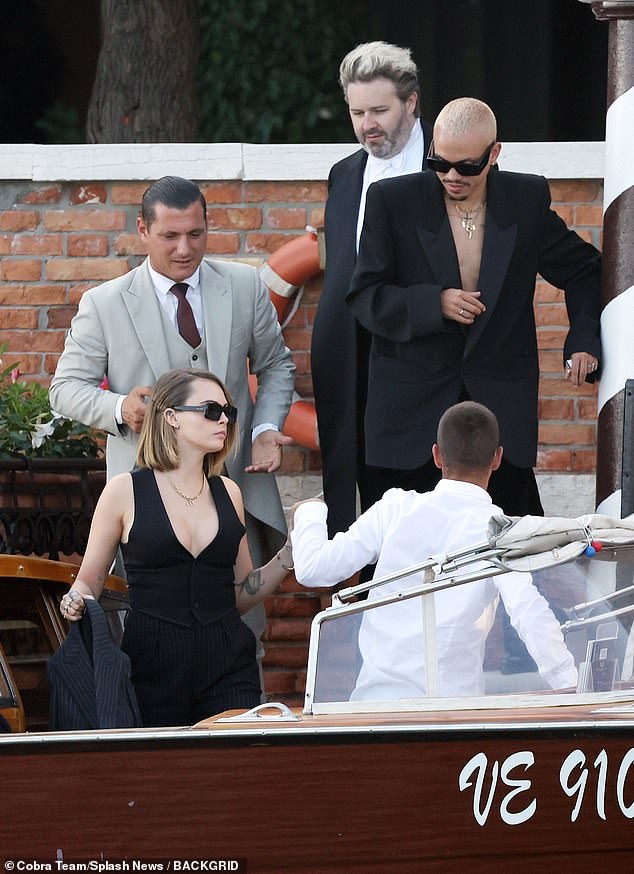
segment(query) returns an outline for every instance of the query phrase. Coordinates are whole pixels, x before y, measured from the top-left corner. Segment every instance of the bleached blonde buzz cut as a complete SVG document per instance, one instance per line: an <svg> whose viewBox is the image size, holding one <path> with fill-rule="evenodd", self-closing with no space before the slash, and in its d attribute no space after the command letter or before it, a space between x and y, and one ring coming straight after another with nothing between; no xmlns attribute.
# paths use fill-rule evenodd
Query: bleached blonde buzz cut
<svg viewBox="0 0 634 874"><path fill-rule="evenodd" d="M345 56L340 65L339 79L346 101L348 85L358 82L369 82L381 78L391 81L394 85L399 99L405 102L413 92L417 94L416 115L420 115L419 104L419 93L418 70L411 56L411 50L381 41L374 41L358 45Z"/></svg>
<svg viewBox="0 0 634 874"><path fill-rule="evenodd" d="M453 100L444 106L438 115L434 127L452 136L461 136L470 132L475 129L487 134L486 138L491 142L495 142L497 138L497 125L495 115L489 106L481 100L469 97L463 97Z"/></svg>

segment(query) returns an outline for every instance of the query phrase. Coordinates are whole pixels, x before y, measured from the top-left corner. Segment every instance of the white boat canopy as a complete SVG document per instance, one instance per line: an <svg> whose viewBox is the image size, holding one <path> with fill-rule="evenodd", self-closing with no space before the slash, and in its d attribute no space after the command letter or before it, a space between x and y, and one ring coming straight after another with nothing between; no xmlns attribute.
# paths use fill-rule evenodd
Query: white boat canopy
<svg viewBox="0 0 634 874"><path fill-rule="evenodd" d="M588 514L575 518L526 516L522 517L494 516L489 520L488 535L488 546L501 551L497 558L507 568L520 571L529 571L552 566L580 555L589 547L596 549L595 543L601 547L634 544L634 514L619 520L599 514Z"/></svg>

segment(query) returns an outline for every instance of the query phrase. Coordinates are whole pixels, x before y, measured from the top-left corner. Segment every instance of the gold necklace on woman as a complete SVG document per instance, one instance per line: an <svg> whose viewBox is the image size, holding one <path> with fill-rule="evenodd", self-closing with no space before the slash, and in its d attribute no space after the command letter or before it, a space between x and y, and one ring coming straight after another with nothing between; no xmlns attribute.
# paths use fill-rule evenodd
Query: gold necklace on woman
<svg viewBox="0 0 634 874"><path fill-rule="evenodd" d="M455 209L461 217L461 225L467 235L468 239L471 240L477 227L474 220L485 205L487 200L485 198L475 210L466 210L462 208L456 203L454 202Z"/></svg>
<svg viewBox="0 0 634 874"><path fill-rule="evenodd" d="M167 478L170 485L173 489L185 502L187 507L193 506L194 502L200 497L204 489L206 480L203 474L203 478L200 490L195 496L191 497L186 495L182 492L178 488L169 476Z"/></svg>

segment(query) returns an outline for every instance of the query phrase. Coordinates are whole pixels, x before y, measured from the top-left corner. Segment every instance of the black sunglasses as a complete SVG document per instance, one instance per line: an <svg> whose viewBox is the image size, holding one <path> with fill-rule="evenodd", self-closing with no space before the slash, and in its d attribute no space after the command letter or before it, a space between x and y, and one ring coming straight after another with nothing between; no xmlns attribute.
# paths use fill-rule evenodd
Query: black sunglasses
<svg viewBox="0 0 634 874"><path fill-rule="evenodd" d="M433 154L434 143L432 139L427 157L427 167L435 172L448 173L453 167L460 176L477 176L481 174L487 165L492 150L496 142L490 144L480 160L476 162L463 161L457 162L450 162Z"/></svg>
<svg viewBox="0 0 634 874"><path fill-rule="evenodd" d="M201 405L179 405L172 408L177 411L195 411L202 412L205 418L212 421L219 421L223 412L228 422L232 424L237 421L238 411L236 407L229 404L222 405L214 401L210 401Z"/></svg>

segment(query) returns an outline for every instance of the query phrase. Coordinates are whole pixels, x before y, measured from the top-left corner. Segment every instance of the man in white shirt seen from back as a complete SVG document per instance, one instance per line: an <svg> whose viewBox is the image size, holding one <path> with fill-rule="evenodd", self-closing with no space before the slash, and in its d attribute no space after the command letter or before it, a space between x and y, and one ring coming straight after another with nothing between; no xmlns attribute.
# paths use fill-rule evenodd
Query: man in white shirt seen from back
<svg viewBox="0 0 634 874"><path fill-rule="evenodd" d="M499 466L502 456L497 421L493 413L482 405L467 400L448 409L440 420L433 457L443 476L434 490L426 493L391 489L347 530L328 540L325 504L314 500L300 502L292 509L292 540L296 579L306 587L331 586L346 579L366 565L376 563L375 579L420 563L431 556L448 553L486 542L489 517L502 512L492 501L486 490L491 473ZM510 572L435 593L439 696L448 697L484 694L483 662L486 639L493 625L500 596L511 621L537 665L542 679L553 689L577 686L577 673L572 656L567 649L556 618L527 573ZM359 643L362 665L351 700L383 700L425 697L425 681L423 613L419 597L364 612L360 627ZM401 579L370 590L368 602L422 581L420 573L405 581Z"/></svg>

